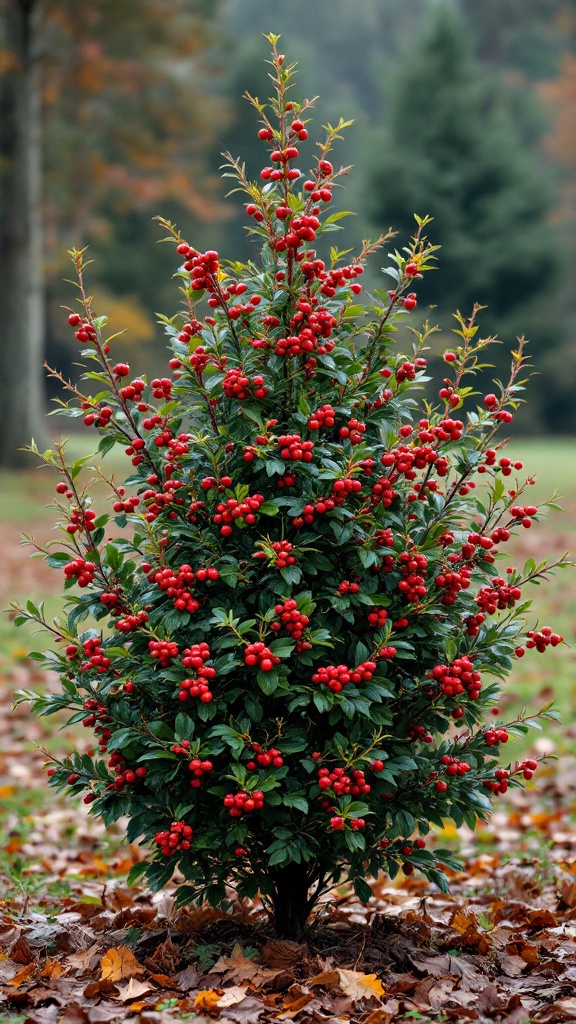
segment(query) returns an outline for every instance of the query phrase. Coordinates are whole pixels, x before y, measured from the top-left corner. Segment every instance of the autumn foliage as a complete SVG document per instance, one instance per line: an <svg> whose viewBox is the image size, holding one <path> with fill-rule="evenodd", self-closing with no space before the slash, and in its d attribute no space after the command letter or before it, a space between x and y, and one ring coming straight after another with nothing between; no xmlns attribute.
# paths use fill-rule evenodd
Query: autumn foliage
<svg viewBox="0 0 576 1024"><path fill-rule="evenodd" d="M259 141L268 154L259 185L247 181L241 164L230 157L227 170L245 194L250 231L261 245L260 262L222 264L216 251L199 252L164 221L176 248L184 308L164 322L172 351L167 376L148 382L134 375L84 289L84 254L75 251L81 305L68 316L97 394L68 385L74 396L64 410L99 435L102 456L122 444L132 469L123 484L97 470L110 491L109 509L100 512L93 479L80 484L85 458L70 465L61 446L42 455L62 476L56 487L62 537L42 553L64 575L67 619L46 625L57 642L55 651L41 656L62 678L60 694L20 692L41 715L65 709L95 735L95 750L51 764L51 784L82 798L108 824L126 815L128 840L147 843L153 854L130 873L158 890L178 871L178 900L224 906L233 894L261 898L273 913L278 934L298 938L317 900L339 881L349 880L363 902L372 894L368 878L418 870L443 889L450 852L426 848L429 829L449 819L472 826L488 814L494 797L532 777L537 761L500 766L498 756L512 732L526 732L529 720L484 722L516 657L563 641L546 625L527 631L523 588L545 574L547 566L501 567L506 542L541 516L497 434L517 408L524 362L522 341L513 355L510 380L479 399L471 386L489 340L478 335L477 314L457 317L454 348L444 353L445 377L431 404L424 399L430 326L417 327L418 281L436 263L420 217L411 243L386 258L392 285L360 301L365 260L388 239L366 244L358 255L323 248L323 234L340 229L341 212L329 213L339 175L328 156L345 124L328 127L307 175L300 170L311 105L287 98L293 74L271 38L274 93L268 107L252 100L260 118ZM16 621L45 621L41 610L29 604Z"/></svg>

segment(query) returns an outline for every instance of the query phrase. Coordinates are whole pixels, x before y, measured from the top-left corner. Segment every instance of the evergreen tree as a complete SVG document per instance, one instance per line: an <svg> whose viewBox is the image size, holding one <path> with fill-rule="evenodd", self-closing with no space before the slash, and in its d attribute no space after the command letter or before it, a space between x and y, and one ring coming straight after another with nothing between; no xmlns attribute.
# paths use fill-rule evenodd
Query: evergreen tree
<svg viewBox="0 0 576 1024"><path fill-rule="evenodd" d="M412 228L414 210L435 217L431 235L441 247L442 280L421 288L422 296L453 309L470 310L475 299L489 307L483 318L483 328L489 329L497 319L501 330L511 331L532 326L529 307L548 285L553 271L551 260L551 229L546 222L553 195L532 154L521 141L506 96L490 88L472 54L466 25L453 4L442 2L434 5L422 34L401 59L392 84L387 132L380 152L374 153L369 188L374 223L406 232Z"/></svg>

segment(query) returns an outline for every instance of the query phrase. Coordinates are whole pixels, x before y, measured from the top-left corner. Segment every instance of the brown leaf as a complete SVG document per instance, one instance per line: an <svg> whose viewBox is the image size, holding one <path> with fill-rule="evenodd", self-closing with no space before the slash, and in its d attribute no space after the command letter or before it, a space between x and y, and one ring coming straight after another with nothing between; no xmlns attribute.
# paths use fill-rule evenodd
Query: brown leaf
<svg viewBox="0 0 576 1024"><path fill-rule="evenodd" d="M307 952L307 946L293 941L270 939L263 948L261 954L261 958L263 963L270 967L277 967L283 969L288 969L298 963L305 959Z"/></svg>
<svg viewBox="0 0 576 1024"><path fill-rule="evenodd" d="M196 988L202 979L203 975L190 966L178 973L175 977L177 987L180 991L187 992L191 989Z"/></svg>
<svg viewBox="0 0 576 1024"><path fill-rule="evenodd" d="M276 977L279 973L278 969L265 967L244 956L240 943L236 943L230 957L221 956L211 969L209 974L222 974L223 982L236 982L251 981L254 985L259 984Z"/></svg>
<svg viewBox="0 0 576 1024"><path fill-rule="evenodd" d="M23 984L30 980L34 974L36 969L36 961L28 964L19 971L12 979L7 982L7 985L14 988L18 988Z"/></svg>
<svg viewBox="0 0 576 1024"><path fill-rule="evenodd" d="M561 887L561 902L567 907L572 908L576 907L576 882L571 882L565 879L563 879Z"/></svg>
<svg viewBox="0 0 576 1024"><path fill-rule="evenodd" d="M536 930L540 930L551 927L555 927L559 924L556 916L546 909L535 909L527 908L526 913L526 923L528 927Z"/></svg>
<svg viewBox="0 0 576 1024"><path fill-rule="evenodd" d="M58 1024L90 1024L90 1018L87 1009L77 1003L73 1003L68 1005L58 1020Z"/></svg>
<svg viewBox="0 0 576 1024"><path fill-rule="evenodd" d="M137 960L129 948L121 945L121 946L109 949L100 960L101 972L101 981L107 980L113 982L132 977L140 973L144 973L145 969Z"/></svg>
<svg viewBox="0 0 576 1024"><path fill-rule="evenodd" d="M395 1020L399 1010L399 1001L394 999L392 1000L387 1000L385 1006L372 1011L364 1021L364 1024L391 1024Z"/></svg>
<svg viewBox="0 0 576 1024"><path fill-rule="evenodd" d="M337 970L328 971L326 970L310 979L308 983L311 986L320 986L330 988L339 985L340 978Z"/></svg>

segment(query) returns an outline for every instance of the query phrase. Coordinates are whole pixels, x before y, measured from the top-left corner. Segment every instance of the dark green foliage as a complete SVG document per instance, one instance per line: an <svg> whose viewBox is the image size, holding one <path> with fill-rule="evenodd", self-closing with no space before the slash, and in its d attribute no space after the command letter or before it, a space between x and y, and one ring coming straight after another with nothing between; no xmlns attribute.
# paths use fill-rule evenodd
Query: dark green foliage
<svg viewBox="0 0 576 1024"><path fill-rule="evenodd" d="M528 721L483 725L526 629L520 587L546 570L531 564L502 578L495 567L499 549L521 523L527 528L538 516L494 437L518 406L523 347L514 353L511 378L475 407L467 378L477 370L487 342L478 338L475 317L459 320L454 351L446 354L446 380L432 409L422 402L429 329L413 332L409 350L397 350L396 332L416 304L421 278L435 264L422 219L410 244L386 258L390 286L359 303L364 262L386 239L365 246L357 257L333 249L328 265L315 258L315 239L339 229L340 214L330 214L332 184L341 174L326 158L345 125L331 127L306 179L295 167L306 139L307 106L285 96L293 74L274 49L275 95L270 108L258 107L263 148L272 151L260 185L249 181L232 157L227 170L246 197L251 232L262 245L260 262L220 266L216 252L199 253L164 222L177 246L185 310L164 322L172 350L171 376L146 384L113 356L117 344L83 292L83 253L74 252L82 310L69 318L91 370L83 376L102 390L92 399L77 391L64 412L99 430L101 455L121 443L133 467L122 489L110 478L111 509L100 516L91 509L92 480L81 486L83 461L69 466L60 447L42 457L58 469L62 539L44 552L48 563L64 571L68 619L49 627L61 645L46 661L61 675L62 694L19 694L43 715L65 708L95 734L100 750L53 765L52 784L80 795L107 824L128 815L128 839L155 847L154 857L132 873L160 889L178 867L184 880L177 899L225 904L232 883L240 896L260 895L273 910L278 933L298 937L317 898L341 879L350 879L362 901L370 895L367 877L417 868L440 887L447 885L440 866L454 863L448 851L426 848L425 836L446 818L471 825L488 813L493 796L520 782L530 763L500 770L496 756L509 731L526 731ZM16 621L44 622L43 611L29 604ZM562 640L549 631L537 643L543 648Z"/></svg>

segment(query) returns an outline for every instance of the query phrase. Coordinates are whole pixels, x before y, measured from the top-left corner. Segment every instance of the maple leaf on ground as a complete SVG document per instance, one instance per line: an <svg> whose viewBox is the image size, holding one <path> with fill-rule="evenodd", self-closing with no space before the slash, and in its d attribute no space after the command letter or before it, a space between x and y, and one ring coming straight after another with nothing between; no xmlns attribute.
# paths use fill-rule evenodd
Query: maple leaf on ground
<svg viewBox="0 0 576 1024"><path fill-rule="evenodd" d="M122 945L116 948L112 948L107 951L101 959L100 963L101 969L101 981L109 981L114 982L125 979L131 978L140 973L144 973L145 969L138 961L128 947Z"/></svg>
<svg viewBox="0 0 576 1024"><path fill-rule="evenodd" d="M267 968L245 956L241 946L238 942L233 948L230 957L221 956L211 969L209 974L221 974L223 982L232 981L236 983L247 981L251 982L253 988L275 977L282 972L282 968Z"/></svg>

